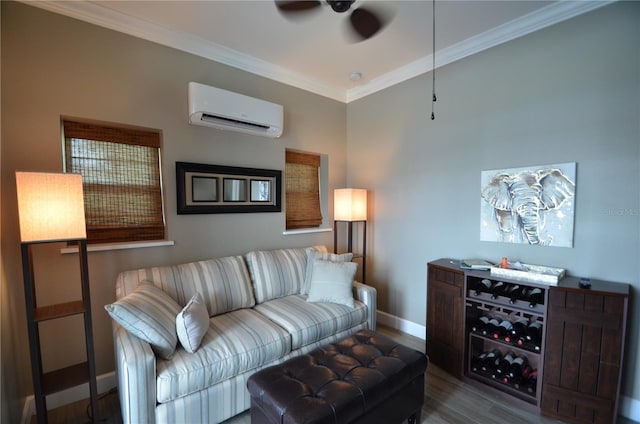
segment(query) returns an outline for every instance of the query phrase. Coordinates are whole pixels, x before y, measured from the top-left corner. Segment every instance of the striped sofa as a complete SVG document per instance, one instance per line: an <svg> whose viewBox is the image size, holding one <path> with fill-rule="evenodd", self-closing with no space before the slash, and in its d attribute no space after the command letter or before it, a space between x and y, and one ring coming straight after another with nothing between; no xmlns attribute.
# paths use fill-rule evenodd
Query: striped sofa
<svg viewBox="0 0 640 424"><path fill-rule="evenodd" d="M366 328L375 330L376 294L375 288L353 281L354 308L337 303L307 302L309 290L309 266L314 258L331 259L324 246L248 252L245 256L233 256L183 264L126 271L119 274L116 284L116 298L121 299L133 292L139 285L151 283L170 296L178 304L184 306L195 293L200 293L209 314L209 326L198 349L191 354L178 344L170 359L164 359L156 354L150 345L114 321L114 347L123 423L219 423L250 408L250 396L246 386L247 379L258 370L274 365Z"/></svg>

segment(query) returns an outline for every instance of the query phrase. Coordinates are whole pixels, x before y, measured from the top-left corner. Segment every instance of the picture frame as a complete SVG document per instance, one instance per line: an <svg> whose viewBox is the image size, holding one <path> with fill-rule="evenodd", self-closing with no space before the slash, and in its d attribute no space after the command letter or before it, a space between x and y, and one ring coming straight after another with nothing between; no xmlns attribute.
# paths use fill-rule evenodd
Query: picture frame
<svg viewBox="0 0 640 424"><path fill-rule="evenodd" d="M532 166L482 171L480 189L480 240L484 241L573 248L576 182L576 162Z"/></svg>
<svg viewBox="0 0 640 424"><path fill-rule="evenodd" d="M265 169L239 167L182 162L176 162L177 214L251 213L256 212L281 212L281 181L282 171Z"/></svg>

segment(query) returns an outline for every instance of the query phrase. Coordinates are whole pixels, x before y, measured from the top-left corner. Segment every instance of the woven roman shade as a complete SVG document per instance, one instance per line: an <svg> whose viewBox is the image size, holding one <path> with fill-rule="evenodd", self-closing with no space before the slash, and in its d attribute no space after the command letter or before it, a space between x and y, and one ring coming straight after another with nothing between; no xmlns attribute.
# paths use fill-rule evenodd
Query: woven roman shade
<svg viewBox="0 0 640 424"><path fill-rule="evenodd" d="M82 174L83 183L87 232L87 241L91 243L122 242L165 239L165 231L162 202L160 170L160 132L107 126L66 120L63 122L66 172Z"/></svg>
<svg viewBox="0 0 640 424"><path fill-rule="evenodd" d="M319 183L319 178L320 156L315 154L286 150L286 157L285 178L286 200L286 229L295 229L317 227L322 224L322 217L320 204Z"/></svg>

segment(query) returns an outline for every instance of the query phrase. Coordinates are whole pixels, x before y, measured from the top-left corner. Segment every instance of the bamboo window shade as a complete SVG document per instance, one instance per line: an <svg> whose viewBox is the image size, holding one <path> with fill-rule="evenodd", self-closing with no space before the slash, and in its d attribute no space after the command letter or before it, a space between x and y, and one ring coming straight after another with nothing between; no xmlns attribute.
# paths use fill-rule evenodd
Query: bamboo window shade
<svg viewBox="0 0 640 424"><path fill-rule="evenodd" d="M320 204L319 179L320 156L315 154L286 150L285 180L286 200L286 229L294 229L318 227L322 224L322 217Z"/></svg>
<svg viewBox="0 0 640 424"><path fill-rule="evenodd" d="M87 241L91 243L118 242L126 242L148 240L163 240L165 235L160 172L160 132L109 126L63 120L66 172L82 174L83 180Z"/></svg>

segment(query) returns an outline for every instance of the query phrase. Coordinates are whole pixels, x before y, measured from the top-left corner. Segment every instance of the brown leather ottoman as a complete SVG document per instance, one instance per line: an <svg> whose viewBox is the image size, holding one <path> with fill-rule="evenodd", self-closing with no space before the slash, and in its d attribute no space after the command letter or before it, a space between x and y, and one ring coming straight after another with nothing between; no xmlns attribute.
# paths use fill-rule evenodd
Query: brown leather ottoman
<svg viewBox="0 0 640 424"><path fill-rule="evenodd" d="M251 424L302 424L320 423L327 424L394 424L409 419L410 423L419 422L424 396L424 374L429 360L424 354L397 343L391 339L364 329L351 336L258 372L249 378L247 385L251 396Z"/></svg>

